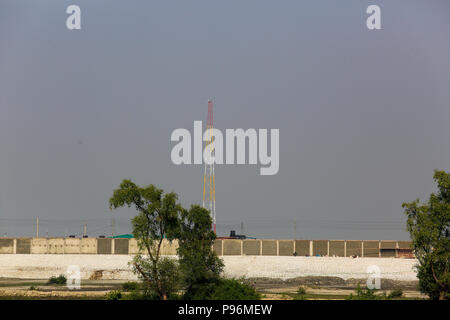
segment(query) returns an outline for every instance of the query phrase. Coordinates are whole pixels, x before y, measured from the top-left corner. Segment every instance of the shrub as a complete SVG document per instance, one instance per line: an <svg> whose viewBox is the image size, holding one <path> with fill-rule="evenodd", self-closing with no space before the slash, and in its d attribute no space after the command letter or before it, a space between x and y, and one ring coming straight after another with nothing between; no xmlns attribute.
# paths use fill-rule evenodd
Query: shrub
<svg viewBox="0 0 450 320"><path fill-rule="evenodd" d="M131 284L123 284L128 290L126 293L122 292L120 300L160 300L159 294L154 290L153 286L145 282L139 283L131 282ZM181 297L175 292L171 292L167 297L168 300L179 300ZM125 287L122 291L126 291Z"/></svg>
<svg viewBox="0 0 450 320"><path fill-rule="evenodd" d="M359 282L355 291L355 296L354 294L350 294L347 298L347 300L376 300L380 298L376 295L375 294L375 289L371 289L367 288L368 289L363 289L361 288Z"/></svg>
<svg viewBox="0 0 450 320"><path fill-rule="evenodd" d="M48 284L57 284L61 285L62 284L66 284L67 282L67 278L63 275L62 274L57 277L54 276L50 277L47 283Z"/></svg>
<svg viewBox="0 0 450 320"><path fill-rule="evenodd" d="M241 281L233 279L221 279L218 286L215 289L213 293L210 297L210 299L215 300L260 300L260 295L255 289L255 288Z"/></svg>
<svg viewBox="0 0 450 320"><path fill-rule="evenodd" d="M306 289L302 286L300 286L297 291L297 294L300 295L305 295L306 293Z"/></svg>
<svg viewBox="0 0 450 320"><path fill-rule="evenodd" d="M202 285L198 285L194 288L193 293L190 298L194 300L257 300L261 299L261 295L251 286L247 284L242 281L234 279L222 279L224 278L211 282L206 282Z"/></svg>
<svg viewBox="0 0 450 320"><path fill-rule="evenodd" d="M122 294L120 290L115 290L108 292L105 296L106 300L120 300L122 298Z"/></svg>
<svg viewBox="0 0 450 320"><path fill-rule="evenodd" d="M293 300L307 300L307 299L306 295L299 295L297 294L293 296Z"/></svg>
<svg viewBox="0 0 450 320"><path fill-rule="evenodd" d="M403 296L403 292L402 289L396 289L392 291L391 291L389 295L388 294L388 299L399 298Z"/></svg>
<svg viewBox="0 0 450 320"><path fill-rule="evenodd" d="M139 284L136 282L125 282L127 283L123 283L122 288L125 291L134 291L139 289Z"/></svg>
<svg viewBox="0 0 450 320"><path fill-rule="evenodd" d="M293 299L296 300L306 300L306 289L302 286L300 286L297 291L296 294Z"/></svg>

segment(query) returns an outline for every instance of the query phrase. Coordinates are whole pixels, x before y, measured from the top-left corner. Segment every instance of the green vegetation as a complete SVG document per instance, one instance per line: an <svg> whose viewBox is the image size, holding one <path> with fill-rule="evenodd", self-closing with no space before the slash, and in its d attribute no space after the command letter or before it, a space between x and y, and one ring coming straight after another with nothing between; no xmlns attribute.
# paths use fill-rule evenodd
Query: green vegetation
<svg viewBox="0 0 450 320"><path fill-rule="evenodd" d="M375 289L368 289L370 288L364 289L363 290L358 282L357 288L355 290L355 294L350 294L347 298L347 300L377 300L381 298L383 297L375 295Z"/></svg>
<svg viewBox="0 0 450 320"><path fill-rule="evenodd" d="M261 297L259 293L255 289L255 288L241 281L234 279L220 279L217 285L211 294L207 299L214 300L259 300Z"/></svg>
<svg viewBox="0 0 450 320"><path fill-rule="evenodd" d="M189 297L190 299L195 300L258 300L262 297L253 287L246 283L241 280L233 279L225 279L221 278L213 282L205 283L197 288L194 294Z"/></svg>
<svg viewBox="0 0 450 320"><path fill-rule="evenodd" d="M4 296L0 295L0 301L3 300L96 300L100 299L98 297L88 296L89 295L79 296L74 297L72 296L52 296L50 295L46 296L42 296L20 295L10 295Z"/></svg>
<svg viewBox="0 0 450 320"><path fill-rule="evenodd" d="M400 289L396 289L392 291L391 291L389 295L388 296L389 299L401 298L403 295L403 291Z"/></svg>
<svg viewBox="0 0 450 320"><path fill-rule="evenodd" d="M107 293L106 292L105 299L108 300L120 300L122 298L122 294L120 290L113 290Z"/></svg>
<svg viewBox="0 0 450 320"><path fill-rule="evenodd" d="M178 202L178 196L174 193L166 193L154 186L140 187L129 180L123 180L118 189L114 191L109 201L111 210L126 206L135 208L139 214L132 219L133 235L137 240L139 248L145 252L146 256L138 254L134 257L132 263L133 270L142 282L141 287L129 284L122 288L131 294L124 294L113 290L107 299L177 299L181 298L189 300L198 299L218 299L222 300L237 299L260 299L260 296L254 288L241 281L233 279L225 279L221 277L224 265L222 260L213 252L212 247L215 235L211 229L212 221L209 211L197 205L193 205L189 210L184 209ZM179 246L177 250L178 260L161 256L161 247L164 239L170 241L177 239Z"/></svg>
<svg viewBox="0 0 450 320"><path fill-rule="evenodd" d="M193 299L207 299L206 291L213 295L218 287L222 287L229 283L221 280L220 275L223 270L224 264L211 249L215 236L214 232L211 230L212 220L208 210L194 204L189 210L183 210L179 218L179 227L176 235L178 240L179 246L177 250L179 261L182 285L185 291L183 298L188 300Z"/></svg>
<svg viewBox="0 0 450 320"><path fill-rule="evenodd" d="M134 291L139 289L139 284L136 282L126 282L122 284L122 289L125 291Z"/></svg>
<svg viewBox="0 0 450 320"><path fill-rule="evenodd" d="M307 295L306 288L302 286L300 286L297 291L293 298L295 300L305 300L307 299Z"/></svg>
<svg viewBox="0 0 450 320"><path fill-rule="evenodd" d="M306 290L305 287L301 286L300 286L297 291L297 294L300 295L304 295L306 294Z"/></svg>
<svg viewBox="0 0 450 320"><path fill-rule="evenodd" d="M392 291L389 295L386 295L386 291L381 294L376 294L376 290L367 288L368 289L362 289L359 283L358 283L357 287L355 290L355 294L351 294L345 299L350 300L386 300L397 299L402 298L404 292L400 289L396 289Z"/></svg>
<svg viewBox="0 0 450 320"><path fill-rule="evenodd" d="M58 285L63 285L67 283L67 278L63 275L62 274L57 277L54 276L50 277L47 283L47 284Z"/></svg>
<svg viewBox="0 0 450 320"><path fill-rule="evenodd" d="M172 241L174 238L178 220L178 215L183 208L177 202L177 195L174 193L163 194L163 190L159 189L152 185L141 188L129 180L123 180L118 189L114 191L113 195L109 201L111 210L126 206L133 207L138 211L138 215L132 219L133 235L137 240L139 248L146 252L145 256L140 254L136 255L132 262L133 270L146 285L147 290L151 291L151 295L155 295L161 299L165 300L176 292L179 275L177 268L177 262L168 258L161 259L161 249L163 238Z"/></svg>
<svg viewBox="0 0 450 320"><path fill-rule="evenodd" d="M408 218L407 221L407 230L409 231L413 244L415 255L419 263L417 267L419 282L419 288L421 292L426 294L432 299L448 300L450 296L450 272L449 268L450 260L450 174L443 171L434 170L434 178L438 189L438 193L432 193L426 203L420 204L418 199L410 203L405 203L402 205Z"/></svg>

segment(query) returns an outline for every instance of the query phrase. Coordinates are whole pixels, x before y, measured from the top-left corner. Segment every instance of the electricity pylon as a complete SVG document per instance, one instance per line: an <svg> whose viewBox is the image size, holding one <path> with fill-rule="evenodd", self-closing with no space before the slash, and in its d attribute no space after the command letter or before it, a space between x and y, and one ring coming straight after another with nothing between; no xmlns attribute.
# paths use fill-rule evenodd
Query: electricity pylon
<svg viewBox="0 0 450 320"><path fill-rule="evenodd" d="M214 162L215 153L213 131L213 104L211 100L208 100L208 115L206 129L206 133L208 138L205 149L204 159L205 163L203 185L203 207L209 210L212 218L213 224L213 229L216 234L216 219L215 196L215 187Z"/></svg>

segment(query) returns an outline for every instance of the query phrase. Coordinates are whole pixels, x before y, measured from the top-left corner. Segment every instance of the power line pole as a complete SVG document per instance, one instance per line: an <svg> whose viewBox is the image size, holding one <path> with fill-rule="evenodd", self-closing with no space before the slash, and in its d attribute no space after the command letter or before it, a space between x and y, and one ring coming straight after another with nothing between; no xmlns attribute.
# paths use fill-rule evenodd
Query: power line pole
<svg viewBox="0 0 450 320"><path fill-rule="evenodd" d="M39 217L36 217L36 238L39 238Z"/></svg>

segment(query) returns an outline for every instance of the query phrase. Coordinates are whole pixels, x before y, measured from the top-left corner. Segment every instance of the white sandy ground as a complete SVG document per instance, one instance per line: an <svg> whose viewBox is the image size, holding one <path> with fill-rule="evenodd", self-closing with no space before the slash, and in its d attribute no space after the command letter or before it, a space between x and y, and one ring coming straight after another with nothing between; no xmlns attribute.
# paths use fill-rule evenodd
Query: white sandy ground
<svg viewBox="0 0 450 320"><path fill-rule="evenodd" d="M379 267L381 279L404 280L417 280L415 268L416 259L382 258L360 258L320 257L248 256L224 256L225 268L225 276L250 278L261 277L285 279L307 276L332 276L339 277L345 280L351 278L367 278L368 274L366 271L369 266L375 265ZM109 279L132 280L136 279L128 263L133 256L123 255L44 254L0 254L0 278L43 279L66 273L68 266L73 265L79 266L82 279L90 279L96 271L102 271L101 279Z"/></svg>

